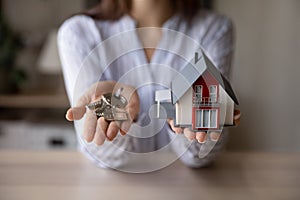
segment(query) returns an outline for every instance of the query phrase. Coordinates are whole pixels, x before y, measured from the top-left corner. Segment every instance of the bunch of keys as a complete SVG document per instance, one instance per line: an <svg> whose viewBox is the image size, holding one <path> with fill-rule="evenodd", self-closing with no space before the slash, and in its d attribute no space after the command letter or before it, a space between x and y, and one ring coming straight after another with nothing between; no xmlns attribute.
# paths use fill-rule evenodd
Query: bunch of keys
<svg viewBox="0 0 300 200"><path fill-rule="evenodd" d="M128 120L128 114L125 109L126 105L127 105L127 101L125 97L121 95L123 88L119 88L116 93L112 94L112 93L103 94L100 100L89 104L86 107L90 110L94 111L97 117L98 118L103 117L107 121L124 121Z"/></svg>

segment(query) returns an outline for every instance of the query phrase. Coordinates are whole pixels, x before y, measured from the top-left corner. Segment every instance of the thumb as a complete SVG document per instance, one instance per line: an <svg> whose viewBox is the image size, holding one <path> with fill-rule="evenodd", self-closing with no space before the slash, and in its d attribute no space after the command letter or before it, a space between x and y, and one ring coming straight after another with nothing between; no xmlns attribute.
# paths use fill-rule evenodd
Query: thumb
<svg viewBox="0 0 300 200"><path fill-rule="evenodd" d="M175 127L174 124L174 120L172 119L167 119L167 121L169 124L171 128L175 133L179 134L183 132L182 128L178 127Z"/></svg>
<svg viewBox="0 0 300 200"><path fill-rule="evenodd" d="M69 109L68 109L65 116L68 121L80 120L83 116L85 114L86 108L84 107L74 107Z"/></svg>

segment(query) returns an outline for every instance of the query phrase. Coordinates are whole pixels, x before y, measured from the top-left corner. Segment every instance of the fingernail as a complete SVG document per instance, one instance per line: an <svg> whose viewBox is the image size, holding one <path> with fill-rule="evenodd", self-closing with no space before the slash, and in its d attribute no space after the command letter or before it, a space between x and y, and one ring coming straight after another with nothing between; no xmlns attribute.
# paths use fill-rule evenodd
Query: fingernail
<svg viewBox="0 0 300 200"><path fill-rule="evenodd" d="M237 114L239 115L235 115L234 118L236 120L238 120L241 116L241 114Z"/></svg>
<svg viewBox="0 0 300 200"><path fill-rule="evenodd" d="M128 134L124 131L120 129L120 130L121 135L125 135Z"/></svg>
<svg viewBox="0 0 300 200"><path fill-rule="evenodd" d="M203 144L207 141L205 140L198 140L197 139L198 143Z"/></svg>
<svg viewBox="0 0 300 200"><path fill-rule="evenodd" d="M99 143L95 141L94 140L94 144L98 147L100 147L105 141L106 140L102 141Z"/></svg>
<svg viewBox="0 0 300 200"><path fill-rule="evenodd" d="M206 142L207 134L206 134L203 136L196 140L201 144L202 144Z"/></svg>
<svg viewBox="0 0 300 200"><path fill-rule="evenodd" d="M217 142L218 141L220 137L220 133L215 132L211 132L210 135L211 142L212 141Z"/></svg>
<svg viewBox="0 0 300 200"><path fill-rule="evenodd" d="M179 134L183 132L182 131L181 128L175 128L175 133Z"/></svg>
<svg viewBox="0 0 300 200"><path fill-rule="evenodd" d="M92 141L89 141L85 138L83 138L86 143L90 143Z"/></svg>
<svg viewBox="0 0 300 200"><path fill-rule="evenodd" d="M93 141L93 142L96 146L97 147L101 146L105 141L105 137L104 139L102 138L97 138L95 137Z"/></svg>
<svg viewBox="0 0 300 200"><path fill-rule="evenodd" d="M95 142L93 143L97 146L95 147L100 147L101 145Z"/></svg>

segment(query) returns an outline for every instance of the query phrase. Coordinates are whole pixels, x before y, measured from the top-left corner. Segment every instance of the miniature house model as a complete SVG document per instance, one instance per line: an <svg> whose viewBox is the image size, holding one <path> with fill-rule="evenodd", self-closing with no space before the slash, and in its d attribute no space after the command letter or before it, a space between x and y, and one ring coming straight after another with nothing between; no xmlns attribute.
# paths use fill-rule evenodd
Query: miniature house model
<svg viewBox="0 0 300 200"><path fill-rule="evenodd" d="M155 99L157 103L157 118L173 118L175 126L182 127L188 127L194 131L222 130L223 126L230 126L234 125L234 107L238 102L230 84L203 52L201 49L195 53L194 60L187 65L175 78L171 83L171 90L166 90L156 91Z"/></svg>

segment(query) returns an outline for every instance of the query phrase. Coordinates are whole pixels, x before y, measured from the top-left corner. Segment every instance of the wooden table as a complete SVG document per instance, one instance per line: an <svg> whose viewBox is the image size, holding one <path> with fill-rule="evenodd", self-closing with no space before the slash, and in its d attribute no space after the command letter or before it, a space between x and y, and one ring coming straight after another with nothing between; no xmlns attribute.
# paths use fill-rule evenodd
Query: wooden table
<svg viewBox="0 0 300 200"><path fill-rule="evenodd" d="M128 174L116 171L97 168L81 154L76 152L31 152L9 151L0 151L0 199L10 200L19 199L42 200L65 199L79 200L104 199L138 200L147 199L156 200L160 199L165 200L171 199L176 200L200 199L211 200L253 199L300 200L300 154L253 153L224 153L212 168L197 170L187 168L179 161L160 171L144 174Z"/></svg>

